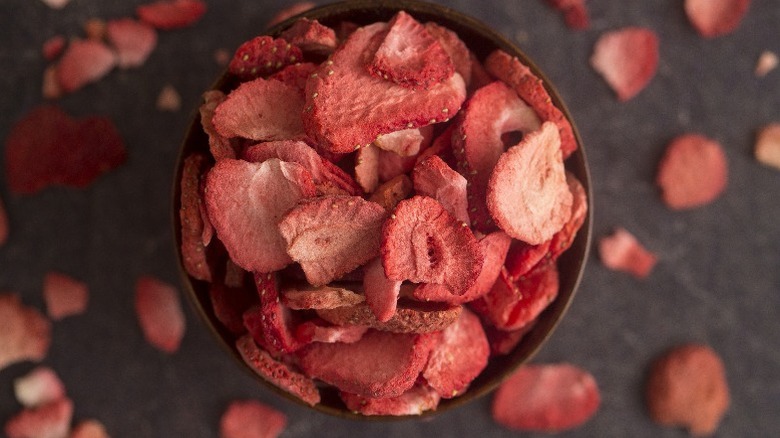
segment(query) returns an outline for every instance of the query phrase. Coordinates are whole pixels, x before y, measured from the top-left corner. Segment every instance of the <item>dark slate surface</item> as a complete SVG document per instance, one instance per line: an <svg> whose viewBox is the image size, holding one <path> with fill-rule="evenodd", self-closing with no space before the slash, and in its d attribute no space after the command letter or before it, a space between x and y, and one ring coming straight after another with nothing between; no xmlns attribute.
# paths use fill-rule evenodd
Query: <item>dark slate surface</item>
<svg viewBox="0 0 780 438"><path fill-rule="evenodd" d="M679 0L617 2L589 0L592 29L576 33L565 28L559 15L537 0L489 2L460 0L448 5L482 19L519 44L554 82L571 109L586 144L592 170L595 205L594 237L600 237L623 225L660 256L659 265L645 282L603 268L593 253L579 293L563 323L535 359L540 362L570 361L593 372L604 396L601 410L586 426L561 436L632 437L686 436L684 431L656 427L645 414L641 390L649 360L669 346L689 340L711 344L724 358L732 393L732 405L717 436L772 436L780 426L777 409L780 404L780 327L775 313L780 306L780 202L780 173L757 164L751 156L755 131L765 123L780 119L780 71L758 80L752 73L758 54L766 48L780 53L780 7L772 0L756 0L737 33L709 41L698 37L688 23ZM53 344L45 363L58 371L76 405L75 419L98 418L114 437L216 437L220 413L232 398L257 398L285 412L290 418L284 437L321 436L376 436L399 437L458 436L500 437L517 435L491 422L488 398L429 420L386 423L353 422L314 413L277 397L235 367L187 306L188 329L180 351L168 357L144 343L132 307L134 281L140 274L151 274L178 285L168 212L172 170L179 141L200 95L220 72L212 56L217 48L231 49L261 31L271 16L288 2L211 0L209 12L196 27L160 34L159 45L143 68L114 72L104 80L58 101L71 115L104 114L115 120L129 150L129 162L84 191L54 187L32 196L11 196L2 177L0 195L6 202L12 228L10 240L0 250L0 290L20 293L25 303L43 309L41 290L43 273L56 269L88 282L91 292L89 313L53 324ZM0 139L7 137L12 123L41 102L40 85L44 64L40 46L51 35L79 36L81 23L89 17L113 18L131 15L138 0L115 2L76 0L59 12L33 0L1 0L0 5L0 91ZM698 130L722 142L729 160L730 182L725 194L710 206L687 212L671 212L661 204L652 180L664 146L674 135ZM619 104L604 82L587 66L593 45L601 32L630 24L655 28L661 39L660 70L648 88L630 102ZM11 381L33 367L25 362L0 371L0 423L20 409L12 397ZM181 92L184 111L161 113L153 107L159 90L169 82Z"/></svg>

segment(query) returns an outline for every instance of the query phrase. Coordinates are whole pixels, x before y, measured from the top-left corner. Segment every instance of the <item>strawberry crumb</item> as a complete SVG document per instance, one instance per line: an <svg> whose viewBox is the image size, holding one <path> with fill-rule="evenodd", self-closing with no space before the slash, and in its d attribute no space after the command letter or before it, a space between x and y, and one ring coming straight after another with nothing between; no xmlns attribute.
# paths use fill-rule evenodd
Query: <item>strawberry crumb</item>
<svg viewBox="0 0 780 438"><path fill-rule="evenodd" d="M769 50L762 52L758 59L754 72L757 77L763 77L773 70L777 67L780 61L775 53Z"/></svg>
<svg viewBox="0 0 780 438"><path fill-rule="evenodd" d="M34 408L65 397L65 389L63 383L52 369L44 366L39 366L20 378L14 380L13 384L15 396L19 403L28 408Z"/></svg>
<svg viewBox="0 0 780 438"><path fill-rule="evenodd" d="M161 111L166 111L175 112L181 109L181 98L179 94L173 86L167 83L161 90L156 101L156 108Z"/></svg>
<svg viewBox="0 0 780 438"><path fill-rule="evenodd" d="M50 318L54 320L59 320L69 316L78 315L85 312L88 304L89 294L87 285L82 282L65 275L55 272L48 272L44 279L44 284L43 293L47 308L47 312Z"/></svg>

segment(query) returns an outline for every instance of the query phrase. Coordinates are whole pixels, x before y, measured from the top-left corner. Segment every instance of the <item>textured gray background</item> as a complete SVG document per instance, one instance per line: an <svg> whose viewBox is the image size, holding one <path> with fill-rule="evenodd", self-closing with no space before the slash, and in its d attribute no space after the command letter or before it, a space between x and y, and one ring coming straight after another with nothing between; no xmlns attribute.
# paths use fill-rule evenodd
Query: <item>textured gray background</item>
<svg viewBox="0 0 780 438"><path fill-rule="evenodd" d="M737 33L713 40L700 39L686 20L680 0L589 0L592 29L576 33L564 27L561 17L539 0L492 1L460 0L448 5L477 17L518 43L555 83L578 123L591 163L595 203L594 237L599 238L617 226L626 227L660 257L652 276L643 281L604 269L593 253L581 288L566 318L535 359L540 362L569 361L594 373L604 397L600 411L587 425L561 436L632 437L686 436L683 431L656 427L644 413L642 386L649 360L667 347L686 340L710 343L724 358L732 393L732 405L717 436L773 436L780 427L780 325L775 314L780 305L780 197L780 173L758 165L751 156L755 131L766 122L780 119L780 70L760 80L751 73L761 50L780 52L780 6L775 0L755 0ZM88 282L92 294L88 313L53 324L53 345L45 362L61 375L75 404L75 419L98 418L114 437L215 437L221 412L232 398L254 397L284 411L290 419L284 437L319 436L518 436L491 422L488 398L429 420L388 423L350 422L310 411L276 397L234 366L187 306L188 329L180 351L168 357L143 341L133 310L133 286L138 275L151 274L178 285L169 220L169 190L177 145L201 94L220 71L212 59L215 48L233 49L241 42L261 32L272 14L291 2L210 0L208 13L194 28L160 33L158 47L143 68L112 72L107 78L58 101L71 115L104 114L115 120L130 152L128 162L86 190L54 188L26 197L12 197L0 177L0 194L7 204L12 230L9 242L0 249L0 291L18 291L26 303L42 309L41 286L44 272L57 269ZM74 0L60 12L33 0L0 0L0 138L5 139L13 122L42 101L40 87L45 62L40 54L41 43L54 34L79 35L82 22L89 17L111 18L131 15L139 1ZM652 180L665 144L677 133L699 131L722 142L729 160L730 182L724 195L710 206L687 212L671 212L661 204ZM661 38L659 71L649 87L630 102L621 104L587 63L599 33L629 24L652 27ZM32 367L21 363L0 372L0 423L20 409L12 397L11 381ZM168 82L181 92L184 111L160 113L154 107L158 91Z"/></svg>

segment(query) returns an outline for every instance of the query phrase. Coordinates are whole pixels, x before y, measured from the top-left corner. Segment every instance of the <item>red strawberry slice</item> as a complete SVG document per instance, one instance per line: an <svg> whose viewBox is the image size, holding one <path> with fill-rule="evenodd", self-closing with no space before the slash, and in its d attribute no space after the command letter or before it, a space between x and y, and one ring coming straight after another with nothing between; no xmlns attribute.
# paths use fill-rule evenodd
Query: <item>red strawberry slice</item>
<svg viewBox="0 0 780 438"><path fill-rule="evenodd" d="M300 164L283 162L277 159L270 159L259 164L238 160L224 159L217 162L207 175L205 197L207 210L217 234L235 263L247 271L262 272L271 272L281 269L292 261L286 251L286 243L276 226L282 216L301 199L315 195L316 191L310 174Z"/></svg>
<svg viewBox="0 0 780 438"><path fill-rule="evenodd" d="M649 275L657 261L656 256L645 248L631 233L622 228L617 228L611 236L603 237L599 242L598 248L600 257L605 266L611 269L630 273L638 278L645 278Z"/></svg>
<svg viewBox="0 0 780 438"><path fill-rule="evenodd" d="M236 347L246 364L264 379L278 387L298 397L307 404L313 406L320 402L320 396L319 391L311 379L291 369L288 365L274 359L265 351L258 348L250 335L244 335L236 341Z"/></svg>
<svg viewBox="0 0 780 438"><path fill-rule="evenodd" d="M64 437L68 436L73 412L73 402L69 399L64 397L38 407L25 409L8 420L5 425L4 431L7 438L53 437Z"/></svg>
<svg viewBox="0 0 780 438"><path fill-rule="evenodd" d="M690 22L695 27L699 34L707 38L713 38L731 33L736 29L747 12L751 2L750 0L685 0L684 8Z"/></svg>
<svg viewBox="0 0 780 438"><path fill-rule="evenodd" d="M282 302L289 308L298 310L305 309L330 309L345 306L355 305L366 301L366 297L351 290L342 287L328 286L312 287L307 285L305 286L298 286L286 287L282 290L281 295Z"/></svg>
<svg viewBox="0 0 780 438"><path fill-rule="evenodd" d="M524 365L501 385L494 396L492 408L493 418L500 424L511 429L526 431L537 431L551 433L572 429L585 423L596 413L600 404L600 393L595 379L588 372L570 364Z"/></svg>
<svg viewBox="0 0 780 438"><path fill-rule="evenodd" d="M376 258L366 266L363 281L363 286L366 303L380 322L387 322L393 317L395 313L401 285L402 281L395 281L387 278L380 258Z"/></svg>
<svg viewBox="0 0 780 438"><path fill-rule="evenodd" d="M108 21L106 25L106 34L108 42L114 47L117 57L117 65L121 68L126 68L139 67L144 64L146 60L156 46L157 42L157 34L154 28L144 23L127 18Z"/></svg>
<svg viewBox="0 0 780 438"><path fill-rule="evenodd" d="M656 179L656 183L662 191L662 199L669 208L676 210L690 209L706 205L717 199L726 188L728 180L728 164L726 155L721 145L716 141L699 134L684 134L674 139L668 146L659 164Z"/></svg>
<svg viewBox="0 0 780 438"><path fill-rule="evenodd" d="M182 261L186 271L193 277L197 279L211 282L212 274L207 260L206 247L203 240L203 235L206 229L205 222L202 212L204 205L200 192L201 175L205 172L206 164L206 156L196 153L187 157L184 162L180 186L181 190L181 205L179 213L181 225L181 247Z"/></svg>
<svg viewBox="0 0 780 438"><path fill-rule="evenodd" d="M232 401L222 415L220 421L220 438L274 438L283 432L287 424L287 418L285 414L256 400Z"/></svg>
<svg viewBox="0 0 780 438"><path fill-rule="evenodd" d="M370 330L357 342L348 344L342 343L317 343L309 344L298 352L300 366L307 375L319 379L344 391L366 397L382 398L399 396L411 388L425 365L436 338L430 335L400 334Z"/></svg>
<svg viewBox="0 0 780 438"><path fill-rule="evenodd" d="M519 278L529 273L534 267L544 263L544 259L549 256L552 239L537 245L532 245L519 241L513 241L506 258L505 263L505 267L509 275L514 278ZM564 232L563 229L554 235L556 236Z"/></svg>
<svg viewBox="0 0 780 438"><path fill-rule="evenodd" d="M570 192L572 193L573 199L570 219L559 232L555 234L550 242L549 249L550 260L555 261L564 252L571 247L579 230L583 226L588 210L588 203L587 194L581 182L572 173L567 172L566 177ZM511 273L516 277L523 274Z"/></svg>
<svg viewBox="0 0 780 438"><path fill-rule="evenodd" d="M14 380L13 384L15 397L19 403L28 408L33 408L47 404L65 397L65 388L62 382L56 373L50 368L43 366L39 366L21 377Z"/></svg>
<svg viewBox="0 0 780 438"><path fill-rule="evenodd" d="M255 273L254 276L257 292L260 299L260 306L248 309L244 314L244 322L258 344L265 347L269 352L276 352L289 353L297 350L303 346L295 337L295 330L296 322L291 311L281 303L280 296L277 287L276 278L274 274Z"/></svg>
<svg viewBox="0 0 780 438"><path fill-rule="evenodd" d="M355 159L355 179L366 193L373 193L377 188L379 184L379 175L380 149L373 144L361 148L356 152Z"/></svg>
<svg viewBox="0 0 780 438"><path fill-rule="evenodd" d="M215 110L226 98L225 94L218 90L210 90L203 94L204 103L199 108L200 119L204 132L208 135L210 151L215 160L219 160L223 158L237 158L237 154L238 146L235 141L225 137L217 132L212 120L214 116Z"/></svg>
<svg viewBox="0 0 780 438"><path fill-rule="evenodd" d="M447 52L435 37L430 34L424 26L404 11L399 11L389 23L387 31L381 34L381 42L376 50L368 68L373 75L412 89L427 89L433 85L444 81L452 76L454 72L454 66Z"/></svg>
<svg viewBox="0 0 780 438"><path fill-rule="evenodd" d="M2 199L0 199L0 247L7 241L9 233L9 227L8 216L5 208Z"/></svg>
<svg viewBox="0 0 780 438"><path fill-rule="evenodd" d="M584 0L547 0L548 3L563 14L565 23L570 29L579 30L583 30L589 28L589 18L587 9Z"/></svg>
<svg viewBox="0 0 780 438"><path fill-rule="evenodd" d="M147 341L153 346L166 353L173 353L177 351L184 335L186 322L179 298L178 291L171 285L149 276L142 276L137 280L135 295L135 307L139 324Z"/></svg>
<svg viewBox="0 0 780 438"><path fill-rule="evenodd" d="M103 424L96 420L83 420L77 424L70 433L69 438L110 438Z"/></svg>
<svg viewBox="0 0 780 438"><path fill-rule="evenodd" d="M275 14L269 22L267 27L270 27L282 22L290 18L307 11L317 6L316 3L308 1L300 1L302 2L297 2L288 7L284 8Z"/></svg>
<svg viewBox="0 0 780 438"><path fill-rule="evenodd" d="M269 79L275 79L287 84L295 86L299 91L302 97L305 97L305 91L306 83L311 75L318 68L317 64L305 62L288 65L270 76Z"/></svg>
<svg viewBox="0 0 780 438"><path fill-rule="evenodd" d="M228 71L243 81L251 80L277 72L286 66L301 61L303 57L301 49L282 38L275 39L269 36L259 36L243 43L236 51L228 66Z"/></svg>
<svg viewBox="0 0 780 438"><path fill-rule="evenodd" d="M356 196L325 196L300 202L281 219L278 228L286 243L287 252L292 259L301 265L310 284L317 286L329 283L370 260L378 255L382 236L381 229L387 213L380 205Z"/></svg>
<svg viewBox="0 0 780 438"><path fill-rule="evenodd" d="M158 29L167 30L182 28L190 26L196 23L205 13L207 8L205 2L198 0L160 0L155 2L141 5L136 8L136 13L142 21L153 26Z"/></svg>
<svg viewBox="0 0 780 438"><path fill-rule="evenodd" d="M86 284L70 277L66 275L55 272L49 272L44 276L43 294L47 309L47 313L50 318L54 320L59 320L68 316L83 314L86 310L89 298L89 292Z"/></svg>
<svg viewBox="0 0 780 438"><path fill-rule="evenodd" d="M293 45L299 47L302 51L322 55L327 55L333 52L338 45L338 41L334 30L328 27L323 25L316 20L310 20L306 18L301 18L290 27L279 36Z"/></svg>
<svg viewBox="0 0 780 438"><path fill-rule="evenodd" d="M361 304L330 309L321 309L316 312L321 318L335 325L351 325L368 326L379 330L397 333L430 333L440 331L444 329L456 320L461 312L461 306L454 306L444 303L425 303L412 300L399 300L395 313L387 322L380 322L367 304Z"/></svg>
<svg viewBox="0 0 780 438"><path fill-rule="evenodd" d="M460 174L452 169L440 158L434 155L416 165L412 174L414 189L417 194L427 196L435 199L458 220L468 225L470 224L468 212L467 187L467 180Z"/></svg>
<svg viewBox="0 0 780 438"><path fill-rule="evenodd" d="M338 394L350 411L369 416L378 415L391 415L395 416L414 415L419 415L426 411L436 409L441 398L438 392L427 386L421 385L416 385L399 396L386 398L380 398L366 397L349 393L342 391Z"/></svg>
<svg viewBox="0 0 780 438"><path fill-rule="evenodd" d="M17 295L11 294L0 294L0 370L13 363L29 360L34 361L40 361L46 357L51 341L51 324L42 314L35 309L23 305Z"/></svg>
<svg viewBox="0 0 780 438"><path fill-rule="evenodd" d="M63 51L67 43L67 41L64 36L60 35L54 35L45 41L42 47L42 53L44 57L47 61L52 61L58 57Z"/></svg>
<svg viewBox="0 0 780 438"><path fill-rule="evenodd" d="M761 164L775 168L780 169L780 123L770 123L761 129L755 141L754 152L756 160ZM3 238L0 238L1 243Z"/></svg>
<svg viewBox="0 0 780 438"><path fill-rule="evenodd" d="M387 212L392 212L400 201L406 198L413 193L413 183L407 176L402 174L380 185L369 198L370 201L375 202L383 206Z"/></svg>
<svg viewBox="0 0 780 438"><path fill-rule="evenodd" d="M470 229L445 210L441 204L432 198L420 196L399 202L390 219L385 224L382 231L382 260L387 278L399 281L408 280L418 283L429 283L444 284L453 294L462 295L477 279L484 259L476 240Z"/></svg>
<svg viewBox="0 0 780 438"><path fill-rule="evenodd" d="M500 157L491 175L488 183L486 204L491 216L499 227L512 237L533 245L542 243L552 238L570 218L573 198L568 186L560 149L560 138L556 126L550 122L545 122L540 130L526 136L518 145L511 148Z"/></svg>
<svg viewBox="0 0 780 438"><path fill-rule="evenodd" d="M490 352L488 341L479 318L467 310L461 313L460 318L442 332L441 340L434 347L422 374L428 384L433 388L444 398L452 398L465 392L472 380L478 376L487 365Z"/></svg>
<svg viewBox="0 0 780 438"><path fill-rule="evenodd" d="M72 92L107 75L115 66L117 62L116 56L110 48L100 41L75 39L71 41L60 60L56 70L57 79L63 92Z"/></svg>
<svg viewBox="0 0 780 438"><path fill-rule="evenodd" d="M331 325L317 317L316 319L303 322L297 326L295 335L297 340L306 344L313 342L318 342L333 343L337 342L346 343L358 342L370 327L364 326L339 326Z"/></svg>
<svg viewBox="0 0 780 438"><path fill-rule="evenodd" d="M212 283L209 287L209 295L213 310L216 317L228 330L235 335L242 335L246 330L243 319L244 312L256 302L256 296L243 287L230 287L224 284L216 283Z"/></svg>
<svg viewBox="0 0 780 438"><path fill-rule="evenodd" d="M420 127L442 121L451 117L458 111L465 98L465 86L460 75L453 75L445 81L433 85L427 90L413 90L373 76L366 71L363 57L373 37L388 28L386 24L378 23L364 27L353 33L320 68L310 79L307 85L305 110L303 114L305 131L327 151L341 153L347 153L371 143L380 135L404 129Z"/></svg>
<svg viewBox="0 0 780 438"><path fill-rule="evenodd" d="M453 65L455 71L462 76L467 87L469 87L471 82L472 70L471 54L464 42L460 39L456 33L440 25L433 22L427 22L424 25L426 31L439 42L448 55Z"/></svg>
<svg viewBox="0 0 780 438"><path fill-rule="evenodd" d="M659 57L658 47L659 43L657 35L650 29L638 27L628 27L602 34L596 44L590 61L593 68L602 75L607 83L615 92L620 101L626 101L631 99L647 86L656 73Z"/></svg>
<svg viewBox="0 0 780 438"><path fill-rule="evenodd" d="M249 82L244 83L230 93L225 100L216 107L212 121L217 132L226 138L239 137L255 140L287 140L304 138L303 128L300 115L303 108L303 100L295 87L273 79L258 78Z"/></svg>
<svg viewBox="0 0 780 438"><path fill-rule="evenodd" d="M398 155L404 157L412 156L417 154L423 149L427 148L431 141L433 132L433 126L430 125L419 128L413 129L406 129L378 136L373 144L384 151L393 152Z"/></svg>

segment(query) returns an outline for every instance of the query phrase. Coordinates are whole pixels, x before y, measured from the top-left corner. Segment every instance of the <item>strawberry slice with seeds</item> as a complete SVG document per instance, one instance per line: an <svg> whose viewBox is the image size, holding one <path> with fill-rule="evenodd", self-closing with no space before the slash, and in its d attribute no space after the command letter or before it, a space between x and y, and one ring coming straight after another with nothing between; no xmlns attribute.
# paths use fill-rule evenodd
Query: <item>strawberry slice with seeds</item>
<svg viewBox="0 0 780 438"><path fill-rule="evenodd" d="M754 154L757 161L761 164L775 168L780 170L780 123L770 123L762 128L757 136L754 148ZM0 243L2 242L2 238L0 238Z"/></svg>
<svg viewBox="0 0 780 438"><path fill-rule="evenodd" d="M562 13L566 24L570 29L579 30L583 30L589 28L589 19L588 12L586 8L584 0L546 0L550 5Z"/></svg>
<svg viewBox="0 0 780 438"><path fill-rule="evenodd" d="M376 258L366 266L363 281L363 286L366 303L380 322L386 322L390 320L395 313L401 285L402 281L395 281L387 278L380 258Z"/></svg>
<svg viewBox="0 0 780 438"><path fill-rule="evenodd" d="M210 282L212 278L211 270L207 260L206 247L203 241L203 234L206 228L204 217L202 213L203 203L200 192L201 175L206 171L206 156L196 153L188 156L184 161L180 186L181 190L181 205L179 213L181 225L181 247L182 261L187 272L196 279Z"/></svg>
<svg viewBox="0 0 780 438"><path fill-rule="evenodd" d="M282 302L289 308L298 310L305 309L330 309L345 306L355 305L366 301L366 297L351 290L345 288L328 285L328 286L313 287L309 286L298 286L286 287L282 290L281 295Z"/></svg>
<svg viewBox="0 0 780 438"><path fill-rule="evenodd" d="M299 398L306 403L313 406L320 402L320 395L319 391L311 379L293 370L287 365L272 358L269 353L258 348L250 335L244 335L236 341L236 348L246 364L267 381Z"/></svg>
<svg viewBox="0 0 780 438"><path fill-rule="evenodd" d="M207 8L205 2L198 0L160 0L155 2L141 5L136 8L136 13L142 21L158 29L167 30L182 28L190 26L198 22L205 13Z"/></svg>
<svg viewBox="0 0 780 438"><path fill-rule="evenodd" d="M657 261L656 256L645 248L631 233L622 228L617 228L611 236L603 237L599 242L598 248L601 259L605 266L613 270L628 272L638 278L645 278L649 275Z"/></svg>
<svg viewBox="0 0 780 438"><path fill-rule="evenodd" d="M13 382L15 397L19 403L28 408L33 408L47 404L65 397L65 389L64 385L56 373L50 368L43 366L39 366Z"/></svg>
<svg viewBox="0 0 780 438"><path fill-rule="evenodd" d="M255 400L232 401L222 415L220 421L220 438L274 438L283 432L287 424L287 416L279 411Z"/></svg>
<svg viewBox="0 0 780 438"><path fill-rule="evenodd" d="M63 397L35 408L24 409L6 422L4 430L6 438L52 437L56 438L68 436L73 412L73 403L70 399Z"/></svg>
<svg viewBox="0 0 780 438"><path fill-rule="evenodd" d="M16 294L0 294L0 370L13 363L29 360L34 361L40 361L46 357L51 341L51 324L42 314L35 309L23 305Z"/></svg>
<svg viewBox="0 0 780 438"><path fill-rule="evenodd" d="M270 76L269 79L275 79L287 84L295 86L299 91L303 98L305 95L305 87L309 77L318 67L318 65L310 62L305 62L288 65Z"/></svg>
<svg viewBox="0 0 780 438"><path fill-rule="evenodd" d="M281 302L277 286L277 280L274 274L255 273L254 278L257 291L260 301L259 307L249 309L244 315L245 326L251 327L247 320L253 320L256 324L259 318L259 326L250 331L256 341L270 352L276 352L289 353L301 348L302 344L298 342L295 336L295 330L296 322L289 308L285 307Z"/></svg>
<svg viewBox="0 0 780 438"><path fill-rule="evenodd" d="M427 303L402 299L398 301L395 313L388 321L384 322L379 321L370 307L364 303L352 306L345 306L332 309L321 309L316 312L321 318L335 325L366 326L379 330L397 333L430 333L443 330L457 319L461 312L461 306L454 306L444 303Z"/></svg>
<svg viewBox="0 0 780 438"><path fill-rule="evenodd" d="M395 416L414 415L419 415L428 410L435 410L439 403L441 397L437 392L428 386L422 385L416 385L399 396L394 397L382 398L366 397L342 391L338 394L349 410L355 412L368 416L379 415L391 415Z"/></svg>
<svg viewBox="0 0 780 438"><path fill-rule="evenodd" d="M148 57L157 45L157 34L154 28L144 23L127 18L108 21L106 25L106 35L108 42L116 49L117 63L118 67L125 69L128 68L139 67L144 64Z"/></svg>
<svg viewBox="0 0 780 438"><path fill-rule="evenodd" d="M401 174L379 186L372 194L368 200L375 202L383 206L387 212L392 212L400 201L410 196L413 192L413 183L406 175Z"/></svg>
<svg viewBox="0 0 780 438"><path fill-rule="evenodd" d="M562 363L557 364L526 365L519 369L499 387L493 399L492 414L495 421L510 429L525 431L537 431L551 433L572 429L585 423L596 413L600 404L600 394L596 381L590 373L573 365Z"/></svg>
<svg viewBox="0 0 780 438"><path fill-rule="evenodd" d="M691 209L709 204L719 197L726 188L728 180L728 165L727 158L722 146L716 141L699 134L684 134L674 139L667 147L659 164L655 182L662 191L662 199L669 208L676 210Z"/></svg>
<svg viewBox="0 0 780 438"><path fill-rule="evenodd" d="M467 181L462 175L452 169L440 158L434 155L416 165L412 174L414 189L417 194L427 196L435 199L458 220L468 225L470 221L468 212Z"/></svg>
<svg viewBox="0 0 780 438"><path fill-rule="evenodd" d="M313 342L318 342L333 343L337 342L346 343L358 342L370 327L364 326L341 326L331 325L319 318L315 318L314 320L306 321L297 326L295 336L301 342L307 344Z"/></svg>
<svg viewBox="0 0 780 438"><path fill-rule="evenodd" d="M209 295L213 310L216 317L229 331L235 335L242 335L246 330L243 319L243 313L256 302L256 297L243 287L231 287L227 285L219 283L212 283L209 287Z"/></svg>
<svg viewBox="0 0 780 438"><path fill-rule="evenodd" d="M153 346L166 353L173 353L177 351L184 335L186 322L177 290L169 284L149 276L142 276L137 280L135 295L135 307L139 324L147 341Z"/></svg>
<svg viewBox="0 0 780 438"><path fill-rule="evenodd" d="M286 66L301 61L303 57L301 49L282 38L273 38L269 36L259 36L243 43L236 51L228 66L228 71L243 81L251 80L277 72Z"/></svg>
<svg viewBox="0 0 780 438"><path fill-rule="evenodd" d="M741 21L748 11L750 4L750 0L685 0L684 6L687 17L699 34L707 38L712 38L732 33L739 25Z"/></svg>
<svg viewBox="0 0 780 438"><path fill-rule="evenodd" d="M387 24L377 23L362 28L352 34L312 76L307 84L305 109L303 115L305 129L308 135L330 152L347 153L371 143L381 134L433 124L450 118L458 111L465 98L465 85L460 75L455 74L445 81L434 84L428 90L412 90L374 76L367 72L363 59L372 39L387 28Z"/></svg>
<svg viewBox="0 0 780 438"><path fill-rule="evenodd" d="M628 101L636 95L647 86L654 76L658 67L659 53L658 49L659 43L657 35L651 29L638 27L627 27L602 34L596 44L590 61L593 68L602 75L607 83L615 92L620 101Z"/></svg>
<svg viewBox="0 0 780 438"><path fill-rule="evenodd" d="M430 197L417 196L399 203L390 219L383 225L381 256L387 278L399 281L408 280L418 283L429 283L444 284L453 294L460 295L473 285L477 278L484 259L476 240L470 229L444 209L440 203Z"/></svg>
<svg viewBox="0 0 780 438"><path fill-rule="evenodd" d="M281 269L292 261L286 252L287 244L276 227L283 215L301 199L316 195L316 190L310 174L300 164L283 162L277 159L270 159L258 164L239 160L224 159L217 162L207 175L205 197L207 210L217 234L235 263L247 271L262 272L271 272Z"/></svg>
<svg viewBox="0 0 780 438"><path fill-rule="evenodd" d="M428 33L438 41L449 56L454 68L455 72L459 73L463 78L467 88L470 86L472 73L471 53L463 41L459 38L457 34L449 29L433 22L428 22L423 25Z"/></svg>
<svg viewBox="0 0 780 438"><path fill-rule="evenodd" d="M226 99L226 95L222 92L218 90L210 90L203 94L204 103L199 107L200 120L204 131L208 137L210 151L215 160L219 160L223 158L237 158L237 151L240 147L236 144L237 139L232 140L220 134L216 129L213 123L213 119L216 107L220 105Z"/></svg>
<svg viewBox="0 0 780 438"><path fill-rule="evenodd" d="M105 44L99 41L75 39L71 41L60 60L56 69L57 80L62 91L67 92L72 92L107 75L116 65L117 59L113 51Z"/></svg>
<svg viewBox="0 0 780 438"><path fill-rule="evenodd" d="M298 47L303 51L320 55L327 55L333 52L338 45L338 41L334 30L328 27L323 25L316 20L310 20L306 18L301 18L290 27L281 33L280 37Z"/></svg>
<svg viewBox="0 0 780 438"><path fill-rule="evenodd" d="M325 196L301 201L284 216L278 224L278 228L286 243L287 252L292 259L301 265L310 284L317 286L329 283L377 256L382 238L381 229L387 213L380 205L356 196Z"/></svg>
<svg viewBox="0 0 780 438"><path fill-rule="evenodd" d="M89 298L89 292L86 284L61 273L53 272L48 272L44 278L43 293L46 304L48 316L54 320L59 320L68 316L83 314L86 310Z"/></svg>

